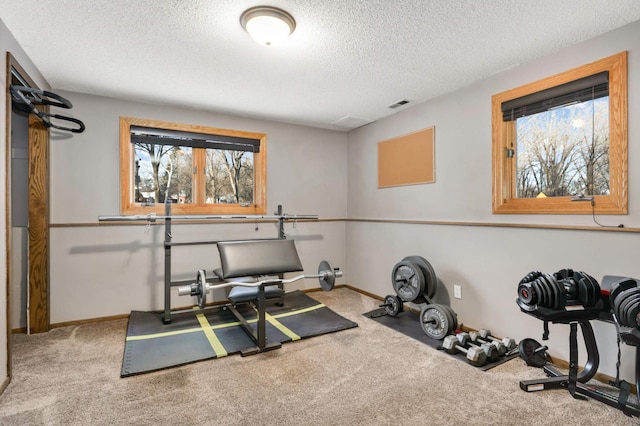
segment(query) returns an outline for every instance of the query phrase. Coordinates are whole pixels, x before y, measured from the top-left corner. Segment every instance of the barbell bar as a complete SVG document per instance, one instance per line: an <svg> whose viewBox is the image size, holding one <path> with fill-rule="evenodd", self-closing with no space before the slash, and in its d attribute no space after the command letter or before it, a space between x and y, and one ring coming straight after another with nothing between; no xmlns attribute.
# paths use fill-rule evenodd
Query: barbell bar
<svg viewBox="0 0 640 426"><path fill-rule="evenodd" d="M204 270L198 271L197 277L197 281L191 284L178 287L178 295L198 296L198 306L203 309L206 304L206 293L212 290L238 286L251 287L258 287L264 285L270 285L287 284L305 279L317 278L322 289L326 291L332 290L335 284L335 278L343 276L343 272L338 268L334 268L329 261L325 260L320 262L317 274L309 275L299 275L289 279L269 278L254 282L230 281L217 284L213 284L206 282L206 278Z"/></svg>
<svg viewBox="0 0 640 426"><path fill-rule="evenodd" d="M276 219L295 220L317 220L319 215L292 215L288 214L276 215L158 215L154 213L144 215L109 216L99 216L98 221L145 221L154 223L159 220L173 219L178 220L263 220L272 220Z"/></svg>

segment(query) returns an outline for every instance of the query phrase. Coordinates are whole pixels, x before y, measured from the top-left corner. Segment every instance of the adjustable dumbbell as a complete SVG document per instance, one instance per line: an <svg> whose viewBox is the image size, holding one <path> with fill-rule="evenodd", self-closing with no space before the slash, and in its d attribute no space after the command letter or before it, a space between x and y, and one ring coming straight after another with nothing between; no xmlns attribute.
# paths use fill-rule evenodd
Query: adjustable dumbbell
<svg viewBox="0 0 640 426"><path fill-rule="evenodd" d="M508 351L514 349L517 345L516 341L514 339L507 337L505 337L501 340L496 338L492 336L490 331L485 329L481 329L478 333L482 339L490 339L491 341L503 343L506 348Z"/></svg>
<svg viewBox="0 0 640 426"><path fill-rule="evenodd" d="M504 356L508 351L506 347L502 341L488 341L481 338L478 332L471 331L469 333L471 341L483 344L491 344L495 346L498 352L499 356Z"/></svg>
<svg viewBox="0 0 640 426"><path fill-rule="evenodd" d="M459 352L466 354L466 357L471 364L480 367L487 363L487 355L479 346L471 346L470 348L466 348L461 345L461 340L468 341L468 336L459 338L455 335L449 335L444 340L442 346L448 353L455 354Z"/></svg>

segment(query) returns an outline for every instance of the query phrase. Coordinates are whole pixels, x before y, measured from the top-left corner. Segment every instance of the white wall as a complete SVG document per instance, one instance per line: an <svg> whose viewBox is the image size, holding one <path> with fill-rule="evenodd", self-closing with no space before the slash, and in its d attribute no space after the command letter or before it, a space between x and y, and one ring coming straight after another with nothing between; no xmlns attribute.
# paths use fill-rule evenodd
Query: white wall
<svg viewBox="0 0 640 426"><path fill-rule="evenodd" d="M163 226L153 226L147 234L143 225L98 226L99 215L119 215L119 115L267 133L267 214L273 214L280 203L287 214L317 214L322 219L344 218L346 214L347 174L347 137L345 133L216 114L182 108L141 103L63 91L56 91L73 103L72 114L86 123L86 132L62 139L51 136L51 323L56 323L130 313L132 309L146 310L163 308L163 273L164 269ZM340 267L345 263L344 222L322 222L286 224L287 237L294 239L307 274L316 273L320 260L327 258ZM277 227L273 224L261 224L257 232L253 223L234 225L173 225L173 241L185 241L277 237ZM195 279L197 269L206 268L209 272L219 265L215 245L179 247L172 249L172 280ZM308 280L288 288L316 288L320 285L314 280ZM173 306L185 306L194 303L190 298L175 296Z"/></svg>
<svg viewBox="0 0 640 426"><path fill-rule="evenodd" d="M640 228L640 200L635 186L640 180L640 95L640 21L620 29L550 56L499 74L454 93L411 108L350 133L349 138L348 210L350 219L400 219L410 220L595 226L590 215L493 215L491 179L491 95L603 58L624 50L629 50L629 216L600 216L598 221L608 224ZM562 268L581 270L600 280L603 274L640 276L640 265L637 260L640 237L637 233L624 233L442 225L397 224L356 221L347 223L347 267L350 283L378 295L393 294L390 276L393 265L408 255L421 255L430 261L443 284L435 300L450 301L460 320L470 327L491 329L495 334L517 338L533 337L541 341L542 323L520 312L515 303L517 282L532 269L552 273ZM377 145L379 141L408 133L435 125L436 180L433 184L377 189ZM598 322L595 327L601 354L601 371L614 376L616 355L614 326ZM557 325L551 328L550 353L568 360L568 327ZM626 379L634 383L632 351L625 348L623 360ZM462 286L462 299L452 299L454 283Z"/></svg>

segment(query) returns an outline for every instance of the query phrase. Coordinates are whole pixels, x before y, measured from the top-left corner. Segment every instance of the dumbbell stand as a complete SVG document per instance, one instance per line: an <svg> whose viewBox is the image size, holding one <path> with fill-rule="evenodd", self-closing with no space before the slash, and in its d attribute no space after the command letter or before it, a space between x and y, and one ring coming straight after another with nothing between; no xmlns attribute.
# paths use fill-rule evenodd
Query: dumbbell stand
<svg viewBox="0 0 640 426"><path fill-rule="evenodd" d="M539 319L556 323L569 324L570 328L569 342L570 348L569 370L568 374L563 374L551 366L545 366L544 371L548 377L543 379L534 379L519 382L521 389L527 392L540 391L549 389L566 388L574 398L582 399L589 397L621 410L627 415L640 417L640 407L626 402L627 394L622 398L591 388L585 384L594 377L597 372L599 364L599 354L595 337L590 321L599 317L602 310L601 302L596 307L573 311L569 310L554 310L539 307L533 310L528 307L524 308L518 301L522 311ZM577 327L580 324L587 352L587 362L582 370L578 372L578 358ZM639 382L638 374L640 370L640 355L636 349L636 387Z"/></svg>
<svg viewBox="0 0 640 426"><path fill-rule="evenodd" d="M529 392L568 387L569 382L580 383L585 383L592 379L597 372L599 364L599 354L592 326L588 320L582 320L575 322L571 322L572 333L570 335L570 368L569 374L563 374L550 365L544 366L544 371L548 377L544 379L534 379L519 382L522 390ZM577 349L577 326L578 322L580 324L587 352L587 361L583 369L579 371L577 361L578 356ZM576 332L573 333L574 328Z"/></svg>

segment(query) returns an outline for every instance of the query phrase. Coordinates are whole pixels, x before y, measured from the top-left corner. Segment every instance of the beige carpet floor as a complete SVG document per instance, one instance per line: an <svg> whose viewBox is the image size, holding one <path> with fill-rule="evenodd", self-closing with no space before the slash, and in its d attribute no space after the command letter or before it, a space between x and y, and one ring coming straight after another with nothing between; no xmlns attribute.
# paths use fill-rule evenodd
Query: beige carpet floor
<svg viewBox="0 0 640 426"><path fill-rule="evenodd" d="M366 318L362 314L375 308L379 302L346 288L339 288L329 293L319 292L309 294L340 314L358 323L357 328L286 344L279 350L248 357L232 356L127 378L119 378L126 327L124 320L61 328L43 334L13 336L13 380L0 398L0 425L376 425L417 424L429 425L632 425L640 422L598 401L574 400L565 389L528 393L519 390L519 380L545 376L541 370L526 366L522 360L516 359L484 372Z"/></svg>

